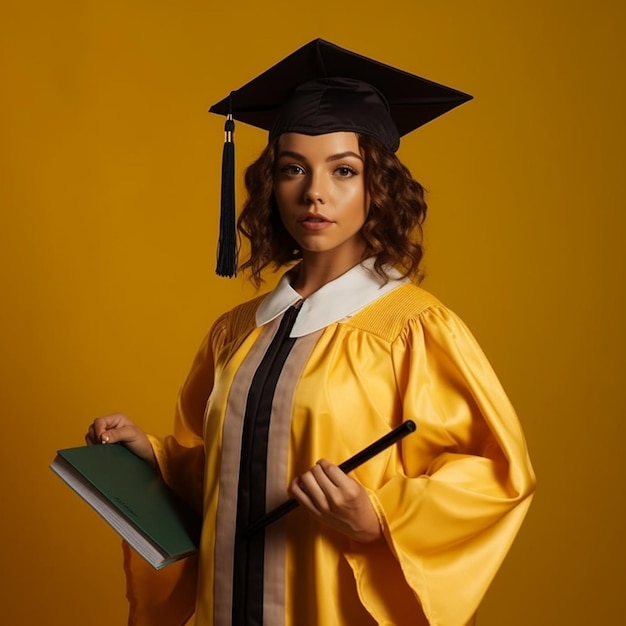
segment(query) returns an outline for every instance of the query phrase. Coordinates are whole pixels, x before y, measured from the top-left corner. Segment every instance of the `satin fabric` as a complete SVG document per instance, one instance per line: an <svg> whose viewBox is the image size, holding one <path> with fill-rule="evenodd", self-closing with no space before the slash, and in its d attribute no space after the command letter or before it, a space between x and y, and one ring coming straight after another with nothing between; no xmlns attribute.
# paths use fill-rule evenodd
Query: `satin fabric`
<svg viewBox="0 0 626 626"><path fill-rule="evenodd" d="M535 480L519 421L487 359L463 322L426 291L405 283L347 319L327 326L314 346L293 394L288 475L300 475L322 457L340 463L406 419L414 419L418 431L354 471L353 476L366 487L383 529L384 541L361 545L319 525L302 510L295 510L285 522L286 553L285 626L380 624L398 626L470 626L480 602L513 541L531 501ZM260 334L253 320L260 298L240 306L218 319L199 351L179 399L174 434L162 441L151 438L164 479L204 514L194 626L211 626L214 582L213 559L223 419L233 377ZM196 587L195 559L152 573L128 550L126 564L132 626L183 626L194 611L193 600L180 590Z"/></svg>

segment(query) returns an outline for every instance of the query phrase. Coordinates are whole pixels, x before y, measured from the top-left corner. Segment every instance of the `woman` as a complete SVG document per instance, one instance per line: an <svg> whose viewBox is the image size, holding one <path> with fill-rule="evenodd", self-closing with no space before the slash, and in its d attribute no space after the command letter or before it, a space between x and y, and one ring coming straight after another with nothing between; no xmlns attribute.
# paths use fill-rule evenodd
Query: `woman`
<svg viewBox="0 0 626 626"><path fill-rule="evenodd" d="M512 542L530 502L535 481L518 420L483 353L461 320L415 283L422 255L421 226L427 210L422 189L395 155L400 135L385 81L365 82L363 73L340 63L342 75L334 76L329 55L310 79L288 90L271 118L269 145L245 175L249 196L239 220L239 231L251 241L251 256L243 265L259 285L264 267L296 262L270 294L240 305L216 320L181 391L173 435L161 441L147 435L122 414L96 419L87 433L87 443L121 442L159 469L167 483L202 511L204 523L197 572L195 559L154 574L126 550L132 624L253 625L365 625L370 624L463 626L473 623L476 609ZM347 475L336 465L407 419L416 421L418 431ZM250 534L247 528L290 495L301 507L261 531ZM305 49L317 59L326 52L355 56L318 39L282 62L287 64ZM279 65L269 70L271 82L287 70ZM238 103L235 91L228 103L236 119ZM366 59L375 70L366 75L375 78L380 65Z"/></svg>

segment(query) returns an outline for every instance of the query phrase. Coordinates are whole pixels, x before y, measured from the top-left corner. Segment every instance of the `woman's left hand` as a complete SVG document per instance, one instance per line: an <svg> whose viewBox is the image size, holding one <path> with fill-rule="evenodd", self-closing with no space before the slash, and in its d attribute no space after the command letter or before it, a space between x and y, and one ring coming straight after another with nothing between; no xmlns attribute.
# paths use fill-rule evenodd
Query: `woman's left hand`
<svg viewBox="0 0 626 626"><path fill-rule="evenodd" d="M322 458L309 471L293 480L289 488L289 493L316 518L323 523L359 542L371 542L380 538L382 534L378 518L366 491L361 484L346 474L337 466Z"/></svg>

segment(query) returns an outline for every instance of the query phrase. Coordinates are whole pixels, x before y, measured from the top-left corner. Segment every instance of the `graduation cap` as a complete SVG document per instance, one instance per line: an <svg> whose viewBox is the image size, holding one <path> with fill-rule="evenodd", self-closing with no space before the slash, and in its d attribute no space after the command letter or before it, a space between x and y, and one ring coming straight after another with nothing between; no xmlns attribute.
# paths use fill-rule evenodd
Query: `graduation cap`
<svg viewBox="0 0 626 626"><path fill-rule="evenodd" d="M234 276L237 268L237 251L235 227L234 177L234 119L268 131L270 141L286 132L320 135L332 132L348 131L373 136L394 152L398 149L401 137L470 99L470 95L368 58L321 39L315 39L297 50L210 108L210 112L227 116L222 168L222 202L220 218L220 233L216 274L223 276Z"/></svg>

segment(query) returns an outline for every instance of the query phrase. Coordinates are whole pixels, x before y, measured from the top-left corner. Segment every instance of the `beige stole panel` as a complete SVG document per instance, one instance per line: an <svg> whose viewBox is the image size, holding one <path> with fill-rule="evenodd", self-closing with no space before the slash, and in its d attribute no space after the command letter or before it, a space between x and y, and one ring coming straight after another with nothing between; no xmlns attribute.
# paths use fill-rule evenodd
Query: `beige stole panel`
<svg viewBox="0 0 626 626"><path fill-rule="evenodd" d="M266 496L266 510L269 511L281 504L288 498L286 488L293 477L287 475L289 456L290 425L294 393L302 372L314 347L323 331L319 331L297 339L287 359L276 388L272 406L272 416L269 433ZM285 573L286 553L284 520L278 520L265 529L264 586L264 624L270 626L283 626L285 619Z"/></svg>
<svg viewBox="0 0 626 626"><path fill-rule="evenodd" d="M219 491L216 526L215 557L214 626L229 626L231 622L232 606L233 556L234 555L241 440L247 399L254 376L280 324L282 316L267 324L234 377L229 396L224 420ZM266 511L272 510L288 498L286 490L291 477L287 476L289 453L289 438L293 395L303 369L322 330L297 339L286 361L274 394L269 432L266 487ZM264 625L283 626L285 619L285 527L283 521L277 521L265 529L264 588Z"/></svg>

